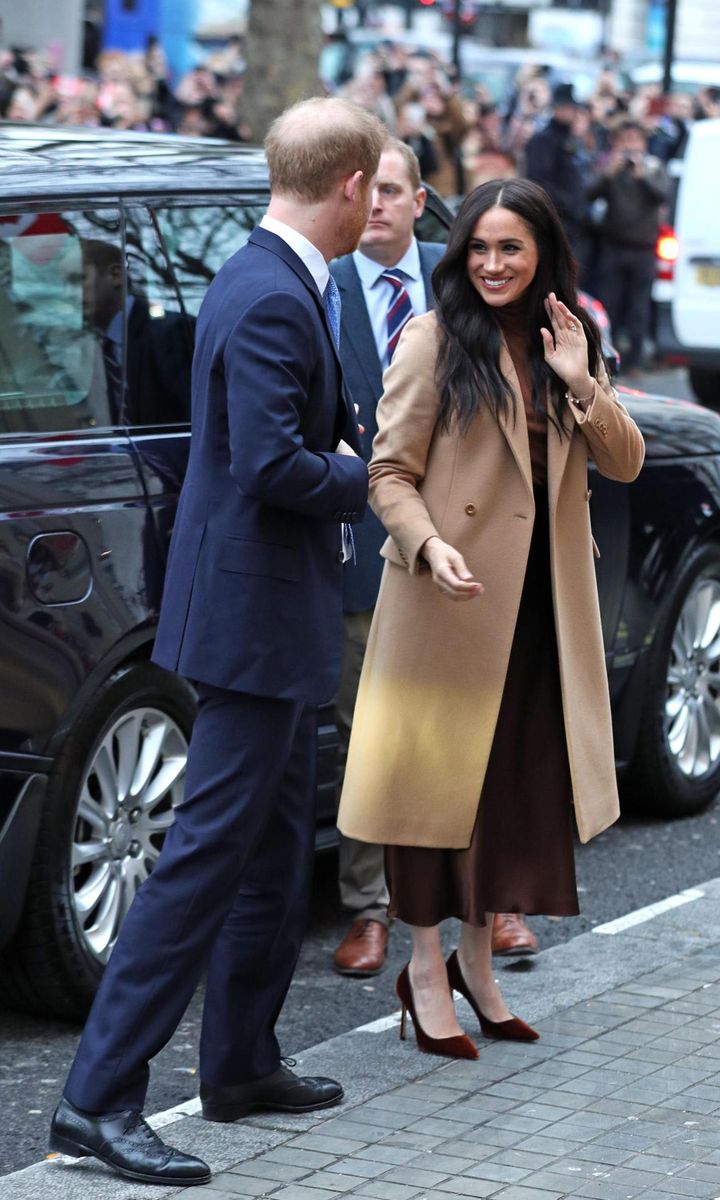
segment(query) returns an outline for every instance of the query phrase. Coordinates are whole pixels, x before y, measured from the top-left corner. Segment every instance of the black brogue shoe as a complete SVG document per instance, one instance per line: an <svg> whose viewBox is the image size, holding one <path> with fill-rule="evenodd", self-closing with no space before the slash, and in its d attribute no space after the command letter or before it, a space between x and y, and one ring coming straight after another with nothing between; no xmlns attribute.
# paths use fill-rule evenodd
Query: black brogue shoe
<svg viewBox="0 0 720 1200"><path fill-rule="evenodd" d="M164 1183L185 1186L207 1183L211 1178L210 1167L200 1159L183 1153L167 1145L150 1127L138 1111L132 1110L106 1114L93 1114L80 1111L63 1098L56 1109L51 1126L49 1149L73 1157L95 1157L124 1177L135 1181L158 1184Z"/></svg>
<svg viewBox="0 0 720 1200"><path fill-rule="evenodd" d="M257 1080L241 1084L215 1087L201 1084L200 1093L203 1116L209 1121L232 1122L255 1111L265 1110L296 1113L304 1113L332 1106L340 1102L344 1094L342 1086L332 1079L321 1077L302 1077L295 1075L286 1065L281 1065L276 1071Z"/></svg>

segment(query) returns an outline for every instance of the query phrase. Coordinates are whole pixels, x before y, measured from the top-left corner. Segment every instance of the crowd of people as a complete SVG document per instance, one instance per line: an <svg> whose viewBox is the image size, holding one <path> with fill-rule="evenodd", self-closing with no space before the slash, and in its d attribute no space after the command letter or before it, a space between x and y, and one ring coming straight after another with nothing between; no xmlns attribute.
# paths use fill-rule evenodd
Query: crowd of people
<svg viewBox="0 0 720 1200"><path fill-rule="evenodd" d="M593 93L580 101L569 83L552 83L548 69L539 64L520 68L507 95L495 98L481 80L461 87L454 67L430 49L412 49L394 41L380 42L376 50L351 57L343 37L329 37L320 63L325 90L351 100L377 116L392 135L407 143L417 153L423 178L453 205L485 180L525 176L542 184L555 201L581 267L582 288L604 302L623 353L623 368L629 376L638 375L648 348L656 233L670 189L665 164L683 154L692 122L720 114L720 95L710 86L692 96L679 92L663 98L655 84L629 90L611 57L597 76ZM73 78L56 74L48 55L14 49L0 50L0 115L6 119L219 137L252 143L254 134L246 114L244 93L245 47L241 37L235 36L178 80L173 80L163 48L155 37L149 37L143 53L100 52L94 72Z"/></svg>
<svg viewBox="0 0 720 1200"><path fill-rule="evenodd" d="M74 76L58 74L48 53L0 48L0 116L11 121L37 121L63 125L220 137L238 141L250 141L253 135L243 116L242 99L245 68L241 38L231 37L223 50L173 82L165 53L157 38L150 36L143 52L135 54L110 49L99 54L93 71Z"/></svg>

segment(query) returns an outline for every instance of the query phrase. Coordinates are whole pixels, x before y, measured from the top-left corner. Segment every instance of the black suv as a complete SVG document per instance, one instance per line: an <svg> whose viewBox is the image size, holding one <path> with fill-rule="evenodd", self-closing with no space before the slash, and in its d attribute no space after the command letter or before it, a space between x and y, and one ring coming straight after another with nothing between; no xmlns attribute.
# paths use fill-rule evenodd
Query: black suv
<svg viewBox="0 0 720 1200"><path fill-rule="evenodd" d="M267 171L261 152L208 141L0 124L0 535L0 762L0 995L8 1004L76 1016L87 1006L131 900L151 868L181 793L195 698L189 685L149 663L176 503L188 455L190 382L194 322L206 289L220 265L243 244L268 205ZM334 842L336 738L329 709L319 725L318 845ZM427 213L423 227L443 234L447 224Z"/></svg>
<svg viewBox="0 0 720 1200"><path fill-rule="evenodd" d="M152 867L181 794L195 698L189 685L149 663L176 501L188 454L190 373L195 319L207 287L221 264L244 243L268 203L265 161L259 151L199 140L0 124L0 620L4 628L0 659L0 998L17 1007L75 1017L86 1010L133 895ZM597 564L620 769L630 768L636 799L650 811L689 813L707 803L720 784L720 418L692 405L635 395L626 399L647 438L649 462L632 488L593 476L595 533L603 555ZM320 728L318 843L334 839L336 739L329 709ZM452 216L432 194L417 236L445 241Z"/></svg>

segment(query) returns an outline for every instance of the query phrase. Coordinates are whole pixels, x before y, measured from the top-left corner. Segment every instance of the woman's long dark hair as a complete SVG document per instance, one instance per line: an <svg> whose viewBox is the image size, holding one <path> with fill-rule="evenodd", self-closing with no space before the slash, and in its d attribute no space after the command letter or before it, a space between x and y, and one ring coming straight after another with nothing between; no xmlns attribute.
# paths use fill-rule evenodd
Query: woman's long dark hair
<svg viewBox="0 0 720 1200"><path fill-rule="evenodd" d="M493 180L477 187L465 199L452 226L445 255L435 268L432 276L440 331L440 343L436 374L440 403L440 422L447 431L454 421L463 434L482 407L487 406L496 418L509 414L515 417L515 396L500 369L501 332L491 306L487 305L469 279L467 264L468 248L479 218L495 205L515 213L530 228L538 251L538 267L527 289L528 351L535 409L545 409L545 391L548 383L552 409L547 415L560 430L565 430L566 386L544 361L541 326L552 329L543 304L551 290L574 313L588 337L589 371L593 375L602 349L596 324L577 301L576 263L552 200L540 186L526 179Z"/></svg>

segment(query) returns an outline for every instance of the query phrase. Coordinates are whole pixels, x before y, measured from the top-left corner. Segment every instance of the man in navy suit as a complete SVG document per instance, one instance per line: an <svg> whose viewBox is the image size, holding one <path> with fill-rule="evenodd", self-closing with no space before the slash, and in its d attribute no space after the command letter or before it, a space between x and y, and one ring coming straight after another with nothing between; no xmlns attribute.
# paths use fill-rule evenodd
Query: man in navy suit
<svg viewBox="0 0 720 1200"><path fill-rule="evenodd" d="M433 304L431 272L445 250L444 245L416 242L413 226L424 210L426 197L415 152L402 141L390 139L381 157L370 216L358 250L330 265L343 299L340 350L346 382L359 409L360 424L364 427L363 456L369 461L373 437L377 431L376 406L382 392L382 377L402 328L410 317L426 312ZM335 968L342 974L364 977L376 974L384 965L388 942L387 893L384 873L383 848L340 836L339 881L342 904L352 917L352 926L334 954ZM341 770L346 757L359 679L383 564L378 552L387 535L370 509L361 523L354 528L357 565L345 571L343 592L344 632L341 684L336 701L336 718L341 744Z"/></svg>
<svg viewBox="0 0 720 1200"><path fill-rule="evenodd" d="M334 1080L296 1077L282 1062L274 1027L294 971L303 931L314 844L316 706L336 692L340 669L342 563L348 551L347 524L362 517L367 497L367 467L362 458L356 415L343 383L338 351L339 299L326 262L355 248L368 219L371 187L386 134L377 119L343 100L315 100L296 105L275 122L266 141L272 198L266 218L212 281L199 315L192 384L192 446L174 531L154 661L195 681L200 701L188 758L185 793L155 869L132 905L110 960L51 1128L51 1149L76 1156L93 1155L133 1181L182 1185L209 1181L207 1164L165 1145L141 1117L151 1058L166 1044L179 1022L204 970L207 974L200 1053L201 1107L209 1120L230 1121L258 1109L305 1112L339 1102L343 1089Z"/></svg>

